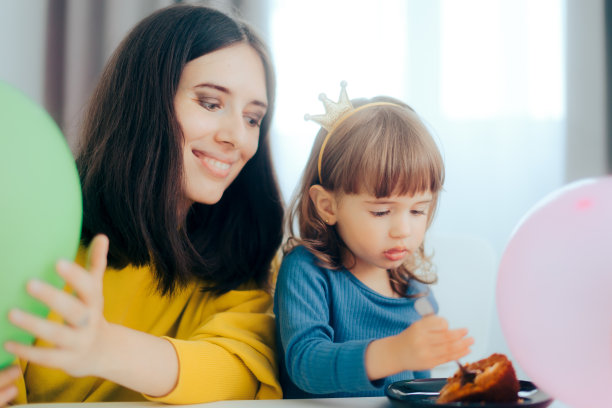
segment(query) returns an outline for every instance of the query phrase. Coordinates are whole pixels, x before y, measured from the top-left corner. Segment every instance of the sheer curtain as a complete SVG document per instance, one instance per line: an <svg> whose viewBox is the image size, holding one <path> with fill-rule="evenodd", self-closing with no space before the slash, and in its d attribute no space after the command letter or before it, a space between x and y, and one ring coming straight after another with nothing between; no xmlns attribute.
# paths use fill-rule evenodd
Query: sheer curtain
<svg viewBox="0 0 612 408"><path fill-rule="evenodd" d="M389 94L406 101L423 117L433 131L445 158L447 169L447 181L433 230L481 236L491 242L499 255L516 223L537 200L564 183L565 145L566 135L564 5L563 0L411 0L386 0L374 2L366 0L311 0L307 5L285 0L275 0L271 10L271 36L279 76L278 107L274 137L275 156L285 197L290 199L318 127L303 120L304 113L321 113L324 108L316 98L321 91L334 100L338 96L340 80L347 80L349 97Z"/></svg>
<svg viewBox="0 0 612 408"><path fill-rule="evenodd" d="M499 259L513 230L526 212L543 197L567 183L580 178L600 176L606 173L606 123L603 0L311 0L306 4L289 0L271 0L270 34L279 75L278 106L273 137L273 146L285 200L290 200L319 127L302 119L305 113L321 113L325 110L316 97L322 91L334 100L338 97L340 80L347 80L349 97L369 97L384 93L399 98L410 104L429 125L446 160L447 179L437 216L429 236L461 236L490 244L491 252L483 253L483 258L496 260L488 273L496 276ZM472 323L486 326L490 336L477 338L479 353L503 352L511 356L503 338L495 310L491 310L491 321ZM462 287L457 285L443 302L462 302ZM483 297L493 296L491 287L472 282L480 287ZM526 378L525 373L517 366L519 378ZM453 260L445 259L440 264L453 265ZM456 257L478 255L457 252Z"/></svg>
<svg viewBox="0 0 612 408"><path fill-rule="evenodd" d="M7 63L0 67L0 79L6 80L25 92L46 109L61 128L72 149L76 150L79 129L84 107L88 100L106 62L125 35L136 23L154 11L175 3L188 3L205 5L236 14L250 22L264 37L268 36L268 0L49 0L23 0L19 3L8 0L0 0L0 34L5 35L0 41Z"/></svg>

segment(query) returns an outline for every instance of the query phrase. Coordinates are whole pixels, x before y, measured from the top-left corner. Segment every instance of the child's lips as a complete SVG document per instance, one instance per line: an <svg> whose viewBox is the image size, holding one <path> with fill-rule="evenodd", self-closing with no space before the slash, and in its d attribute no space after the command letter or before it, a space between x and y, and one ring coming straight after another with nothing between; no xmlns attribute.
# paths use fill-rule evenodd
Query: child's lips
<svg viewBox="0 0 612 408"><path fill-rule="evenodd" d="M406 248L401 247L397 247L388 250L384 252L385 257L390 260L392 261L396 261L400 260L404 258L408 251Z"/></svg>

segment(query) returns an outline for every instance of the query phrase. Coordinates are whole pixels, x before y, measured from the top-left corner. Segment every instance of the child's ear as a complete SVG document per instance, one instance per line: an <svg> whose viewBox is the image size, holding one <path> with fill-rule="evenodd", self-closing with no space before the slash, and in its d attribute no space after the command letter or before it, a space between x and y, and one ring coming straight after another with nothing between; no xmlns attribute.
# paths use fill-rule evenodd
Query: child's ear
<svg viewBox="0 0 612 408"><path fill-rule="evenodd" d="M317 184L310 187L309 192L309 196L315 207L320 218L328 225L333 225L336 223L337 205L335 195L325 189L320 185Z"/></svg>

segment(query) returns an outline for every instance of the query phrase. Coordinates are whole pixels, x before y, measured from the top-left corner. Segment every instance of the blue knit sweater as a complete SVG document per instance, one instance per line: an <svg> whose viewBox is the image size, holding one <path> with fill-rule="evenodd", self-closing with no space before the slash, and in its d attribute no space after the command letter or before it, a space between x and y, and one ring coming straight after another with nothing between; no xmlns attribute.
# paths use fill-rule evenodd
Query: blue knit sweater
<svg viewBox="0 0 612 408"><path fill-rule="evenodd" d="M347 270L330 270L318 266L315 257L303 247L297 247L284 257L277 280L274 307L278 346L280 379L285 398L310 398L364 396L383 396L386 385L399 380L430 377L429 371L407 371L373 382L368 380L365 368L365 349L372 340L397 334L421 318L414 308L415 298L390 298L373 291L357 279ZM427 285L412 280L407 294L426 293L436 312L438 305Z"/></svg>

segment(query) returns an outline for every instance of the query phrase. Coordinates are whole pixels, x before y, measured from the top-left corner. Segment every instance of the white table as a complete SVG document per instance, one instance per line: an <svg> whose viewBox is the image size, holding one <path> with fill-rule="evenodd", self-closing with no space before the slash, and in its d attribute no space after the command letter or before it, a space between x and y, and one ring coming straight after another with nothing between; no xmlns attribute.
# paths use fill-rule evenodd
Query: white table
<svg viewBox="0 0 612 408"><path fill-rule="evenodd" d="M335 398L313 399L275 400L257 400L223 401L204 404L189 405L189 407L208 408L313 408L391 408L392 406L389 400L385 397L362 397L360 398ZM108 402L104 403L100 403L36 404L18 405L14 407L43 408L76 408L81 405L84 408L117 408L121 407L132 408L171 407L171 406L148 402L132 402L128 403L120 402ZM570 407L555 400L548 408L570 408Z"/></svg>

